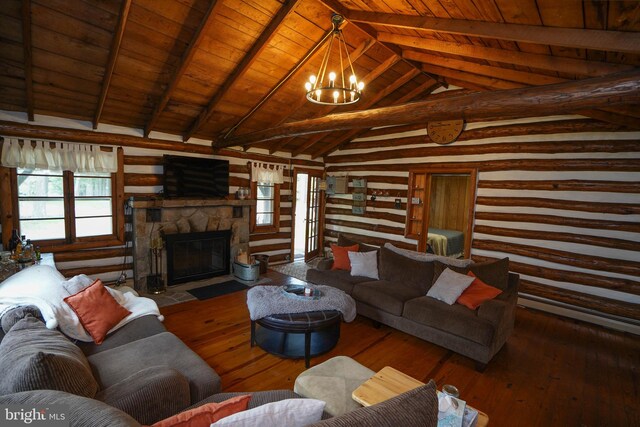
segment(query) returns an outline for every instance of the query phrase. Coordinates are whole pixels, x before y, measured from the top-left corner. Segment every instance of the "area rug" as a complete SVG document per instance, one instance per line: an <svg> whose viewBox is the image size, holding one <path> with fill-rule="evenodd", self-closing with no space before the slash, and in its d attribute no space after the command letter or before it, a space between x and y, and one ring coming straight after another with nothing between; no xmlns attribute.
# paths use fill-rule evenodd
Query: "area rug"
<svg viewBox="0 0 640 427"><path fill-rule="evenodd" d="M194 296L199 300L204 300L220 296L239 291L250 288L248 286L235 280L231 280L222 283L214 284L208 286L187 290L187 292Z"/></svg>
<svg viewBox="0 0 640 427"><path fill-rule="evenodd" d="M305 282L306 278L306 273L308 269L317 267L318 262L323 258L316 258L306 263L302 260L298 260L293 262L283 264L275 265L270 265L269 268L276 271L289 276L294 277Z"/></svg>

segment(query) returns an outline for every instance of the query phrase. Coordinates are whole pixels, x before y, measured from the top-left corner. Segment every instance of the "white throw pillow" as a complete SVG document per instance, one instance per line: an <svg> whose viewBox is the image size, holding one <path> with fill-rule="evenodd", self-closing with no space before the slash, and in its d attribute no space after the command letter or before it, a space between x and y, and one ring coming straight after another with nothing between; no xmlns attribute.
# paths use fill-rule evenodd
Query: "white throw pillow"
<svg viewBox="0 0 640 427"><path fill-rule="evenodd" d="M476 278L455 272L447 267L441 274L427 293L428 296L452 305L471 284Z"/></svg>
<svg viewBox="0 0 640 427"><path fill-rule="evenodd" d="M302 427L320 421L325 406L325 402L317 399L287 399L284 400L265 404L249 410L239 412L223 418L216 422L210 425L210 427L228 426L231 427Z"/></svg>
<svg viewBox="0 0 640 427"><path fill-rule="evenodd" d="M363 252L350 252L348 254L351 265L351 276L361 276L375 279L379 279L377 260L377 251Z"/></svg>

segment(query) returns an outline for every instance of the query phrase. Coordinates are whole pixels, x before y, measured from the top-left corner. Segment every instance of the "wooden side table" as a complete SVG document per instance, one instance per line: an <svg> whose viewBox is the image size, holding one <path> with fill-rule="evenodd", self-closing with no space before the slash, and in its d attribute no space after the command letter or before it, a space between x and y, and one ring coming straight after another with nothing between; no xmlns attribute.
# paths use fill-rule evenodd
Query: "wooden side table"
<svg viewBox="0 0 640 427"><path fill-rule="evenodd" d="M370 379L353 391L352 398L357 402L364 406L370 406L384 401L425 384L391 367L387 366L382 369ZM489 419L488 415L474 408L478 413L478 418L476 427L484 427L488 426Z"/></svg>

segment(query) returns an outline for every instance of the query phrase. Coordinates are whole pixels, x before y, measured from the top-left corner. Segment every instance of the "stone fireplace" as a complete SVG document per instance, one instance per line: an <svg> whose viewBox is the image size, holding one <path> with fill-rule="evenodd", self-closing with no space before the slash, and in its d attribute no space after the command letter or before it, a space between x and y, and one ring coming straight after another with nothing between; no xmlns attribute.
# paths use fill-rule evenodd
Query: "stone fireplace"
<svg viewBox="0 0 640 427"><path fill-rule="evenodd" d="M147 282L153 274L152 261L154 248L162 248L158 262L164 284L168 284L167 255L165 241L167 236L171 236L169 240L178 240L175 235L191 233L197 235L207 232L227 231L229 235L228 263L226 272L239 250L249 252L249 238L250 208L256 204L254 200L211 200L189 199L151 200L132 200L130 202L133 209L133 265L135 289L142 292L147 291Z"/></svg>

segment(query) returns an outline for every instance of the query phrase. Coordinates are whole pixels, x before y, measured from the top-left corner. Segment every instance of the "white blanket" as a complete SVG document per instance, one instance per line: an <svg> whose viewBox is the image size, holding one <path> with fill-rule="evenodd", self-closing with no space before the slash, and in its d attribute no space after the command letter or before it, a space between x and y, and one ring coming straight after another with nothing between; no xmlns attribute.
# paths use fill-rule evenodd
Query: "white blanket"
<svg viewBox="0 0 640 427"><path fill-rule="evenodd" d="M66 335L74 339L89 342L93 341L80 322L76 314L63 299L72 294L65 288L65 278L53 267L42 265L30 267L14 275L0 283L0 317L11 308L23 305L34 305L40 310L48 328L54 330L57 326ZM162 321L163 319L155 302L148 298L138 297L129 291L125 293L106 287L112 296L131 313L108 332L111 333L133 320L146 315L155 315ZM86 286L92 282L87 276L82 277L76 276L74 284L76 287L81 282L81 287Z"/></svg>

